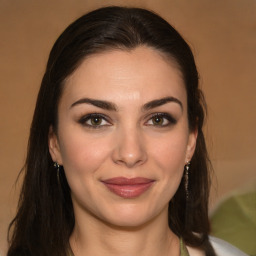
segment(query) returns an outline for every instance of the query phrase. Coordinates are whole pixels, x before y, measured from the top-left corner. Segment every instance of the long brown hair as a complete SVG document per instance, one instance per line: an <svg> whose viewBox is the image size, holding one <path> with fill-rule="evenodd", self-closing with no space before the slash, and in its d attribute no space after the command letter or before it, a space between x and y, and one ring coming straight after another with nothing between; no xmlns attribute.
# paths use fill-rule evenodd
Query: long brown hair
<svg viewBox="0 0 256 256"><path fill-rule="evenodd" d="M50 125L57 131L58 120L57 111L58 105L66 78L74 72L86 56L113 49L121 49L126 50L133 49L141 45L149 46L159 51L169 58L175 61L182 73L186 88L187 96L189 126L191 130L198 129L198 135L195 153L191 161L189 180L189 199L187 201L183 181L169 204L169 225L173 232L183 239L189 245L200 248L209 248L208 235L209 231L208 212L209 180L209 162L202 128L204 121L204 102L202 93L198 87L198 74L191 49L177 31L161 17L147 10L136 8L112 7L106 7L91 12L83 16L70 25L58 38L51 51L39 93L30 132L27 157L24 169L25 177L20 196L17 215L11 223L9 229L9 246L8 256L19 255L41 255L62 256L66 255L69 239L75 223L69 187L63 169L60 174L61 186L58 182L48 148L48 134Z"/></svg>

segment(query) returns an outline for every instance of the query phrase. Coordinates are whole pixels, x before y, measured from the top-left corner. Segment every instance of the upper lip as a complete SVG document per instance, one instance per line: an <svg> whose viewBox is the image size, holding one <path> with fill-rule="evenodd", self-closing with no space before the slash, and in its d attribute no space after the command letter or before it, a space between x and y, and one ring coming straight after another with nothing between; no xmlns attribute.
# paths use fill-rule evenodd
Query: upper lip
<svg viewBox="0 0 256 256"><path fill-rule="evenodd" d="M155 180L142 177L129 178L123 177L116 177L108 179L101 181L107 184L124 185L129 185L144 184L149 183L155 181Z"/></svg>

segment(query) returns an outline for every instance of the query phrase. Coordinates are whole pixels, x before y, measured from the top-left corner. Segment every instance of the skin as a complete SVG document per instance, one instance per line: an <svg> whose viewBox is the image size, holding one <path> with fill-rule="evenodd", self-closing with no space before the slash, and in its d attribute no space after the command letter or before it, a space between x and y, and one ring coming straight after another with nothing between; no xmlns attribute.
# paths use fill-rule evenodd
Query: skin
<svg viewBox="0 0 256 256"><path fill-rule="evenodd" d="M85 255L141 255L179 255L179 239L168 229L168 203L175 193L180 183L183 173L185 163L191 159L195 149L197 133L189 130L187 112L187 97L182 75L174 62L166 59L159 51L143 46L130 51L117 50L109 51L87 57L73 74L66 81L59 105L58 112L58 131L55 135L50 128L49 137L49 149L53 160L64 166L66 176L71 189L75 218L75 227L70 239L71 246L76 256ZM124 198L112 193L101 181L120 176L129 178L142 177L154 180L153 184L146 192L135 198ZM84 98L110 102L116 109L106 109L89 103ZM145 104L152 101L162 99L170 96L172 100L150 108L145 108ZM94 114L104 115L104 119L91 118L87 115ZM157 113L165 113L164 116L151 117Z"/></svg>

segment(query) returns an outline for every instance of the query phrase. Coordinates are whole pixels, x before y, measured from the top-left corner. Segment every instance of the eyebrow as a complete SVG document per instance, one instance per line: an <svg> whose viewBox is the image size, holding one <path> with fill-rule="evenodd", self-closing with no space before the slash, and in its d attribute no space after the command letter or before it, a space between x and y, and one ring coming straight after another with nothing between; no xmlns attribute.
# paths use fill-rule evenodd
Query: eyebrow
<svg viewBox="0 0 256 256"><path fill-rule="evenodd" d="M183 110L183 106L181 101L174 97L164 97L164 98L153 100L143 105L142 110L147 111L145 110L149 110L153 108L161 106L167 103L172 102L179 104L182 110Z"/></svg>
<svg viewBox="0 0 256 256"><path fill-rule="evenodd" d="M70 108L71 108L80 104L84 104L84 103L96 106L97 107L101 108L106 110L117 111L117 106L113 103L106 101L93 99L87 98L84 98L80 99L72 104Z"/></svg>
<svg viewBox="0 0 256 256"><path fill-rule="evenodd" d="M114 111L118 111L118 107L114 103L102 100L98 100L89 98L82 98L72 104L70 107L71 108L78 105L83 104L88 104L107 110ZM164 98L153 100L147 103L142 106L142 110L145 111L161 106L170 102L178 103L183 111L183 106L181 102L181 101L174 97L164 97Z"/></svg>

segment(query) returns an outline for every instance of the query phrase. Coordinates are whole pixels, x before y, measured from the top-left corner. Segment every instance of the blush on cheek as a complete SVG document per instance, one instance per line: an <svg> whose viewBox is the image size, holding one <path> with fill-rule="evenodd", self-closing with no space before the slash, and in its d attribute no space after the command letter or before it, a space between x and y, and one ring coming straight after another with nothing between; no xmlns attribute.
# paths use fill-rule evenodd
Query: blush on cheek
<svg viewBox="0 0 256 256"><path fill-rule="evenodd" d="M63 162L64 169L65 167L66 172L70 172L74 175L86 175L86 173L92 173L96 171L104 161L109 154L109 147L103 143L99 143L99 141L88 138L81 139L81 137L78 138L74 137L66 137L66 141L62 141L61 149L61 153Z"/></svg>
<svg viewBox="0 0 256 256"><path fill-rule="evenodd" d="M170 141L170 143L162 143L159 147L155 147L154 152L155 155L159 165L163 167L161 168L168 169L173 169L171 170L180 169L184 164L184 163L186 155L186 150L185 143L181 143L180 141Z"/></svg>

